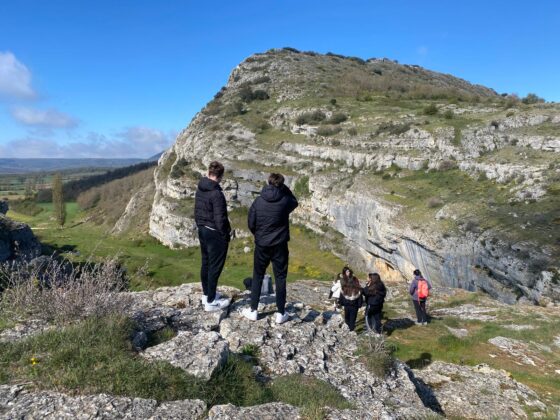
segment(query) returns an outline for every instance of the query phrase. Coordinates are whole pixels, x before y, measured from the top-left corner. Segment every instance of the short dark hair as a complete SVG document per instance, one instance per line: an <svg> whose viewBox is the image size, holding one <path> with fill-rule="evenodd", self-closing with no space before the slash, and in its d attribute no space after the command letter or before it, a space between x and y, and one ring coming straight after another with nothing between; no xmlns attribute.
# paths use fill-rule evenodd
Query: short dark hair
<svg viewBox="0 0 560 420"><path fill-rule="evenodd" d="M421 273L419 269L415 269L413 272L413 274L417 276L421 276Z"/></svg>
<svg viewBox="0 0 560 420"><path fill-rule="evenodd" d="M284 179L285 180L283 175L278 173L271 173L269 176L268 180L268 184L273 186L280 187L285 184L284 183Z"/></svg>
<svg viewBox="0 0 560 420"><path fill-rule="evenodd" d="M225 170L224 167L221 163L217 161L214 161L209 164L208 171L209 175L212 175L218 178L224 177L223 176Z"/></svg>

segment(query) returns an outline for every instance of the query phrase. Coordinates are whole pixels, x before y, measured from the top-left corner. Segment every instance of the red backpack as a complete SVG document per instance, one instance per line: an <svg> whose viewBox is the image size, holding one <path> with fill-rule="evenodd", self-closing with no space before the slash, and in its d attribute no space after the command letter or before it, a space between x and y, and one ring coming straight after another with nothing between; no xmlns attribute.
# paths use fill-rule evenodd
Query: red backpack
<svg viewBox="0 0 560 420"><path fill-rule="evenodd" d="M419 299L425 299L428 297L429 293L429 289L427 280L423 278L419 278L418 281L417 290L417 294Z"/></svg>

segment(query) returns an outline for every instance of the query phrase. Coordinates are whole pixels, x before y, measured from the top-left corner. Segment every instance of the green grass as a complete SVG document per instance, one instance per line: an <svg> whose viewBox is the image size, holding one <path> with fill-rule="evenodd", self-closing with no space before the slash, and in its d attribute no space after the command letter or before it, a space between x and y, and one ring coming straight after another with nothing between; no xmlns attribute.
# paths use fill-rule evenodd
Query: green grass
<svg viewBox="0 0 560 420"><path fill-rule="evenodd" d="M334 386L324 381L311 377L298 374L294 374L274 379L271 385L271 389L274 400L284 402L302 408L302 413L305 419L322 419L324 415L322 409L326 406L341 409L350 409L354 407L338 392Z"/></svg>

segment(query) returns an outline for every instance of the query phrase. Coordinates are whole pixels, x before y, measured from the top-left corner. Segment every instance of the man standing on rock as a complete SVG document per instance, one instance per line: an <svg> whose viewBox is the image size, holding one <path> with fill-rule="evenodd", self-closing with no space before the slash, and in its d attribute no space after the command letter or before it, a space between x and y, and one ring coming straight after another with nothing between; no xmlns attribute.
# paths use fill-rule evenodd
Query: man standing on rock
<svg viewBox="0 0 560 420"><path fill-rule="evenodd" d="M245 308L241 313L247 318L253 321L257 320L258 315L257 310L261 293L262 281L268 266L272 261L276 290L276 301L277 305L276 322L280 324L288 321L288 316L285 312L286 296L286 283L289 253L288 246L289 236L289 215L298 205L297 199L284 183L284 178L281 174L271 173L268 179L268 185L263 188L260 196L255 199L249 211L248 220L248 226L255 237L254 264L253 278L251 288L251 308Z"/></svg>
<svg viewBox="0 0 560 420"><path fill-rule="evenodd" d="M201 281L204 295L202 301L205 311L210 312L216 311L226 308L230 303L229 299L222 298L216 290L219 277L223 269L227 254L231 232L231 228L228 217L226 200L220 184L224 173L224 167L220 162L212 161L208 169L208 175L200 179L195 196L195 219L198 229L202 259L201 268Z"/></svg>

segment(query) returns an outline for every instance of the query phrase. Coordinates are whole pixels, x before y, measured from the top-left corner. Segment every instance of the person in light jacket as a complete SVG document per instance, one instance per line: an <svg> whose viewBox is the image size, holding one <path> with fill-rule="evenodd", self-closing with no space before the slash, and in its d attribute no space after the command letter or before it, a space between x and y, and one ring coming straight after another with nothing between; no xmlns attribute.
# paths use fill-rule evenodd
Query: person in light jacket
<svg viewBox="0 0 560 420"><path fill-rule="evenodd" d="M432 289L431 283L426 279L422 275L419 269L415 269L413 272L414 277L411 283L409 288L409 292L412 297L413 303L417 317L416 325L427 325L428 319L427 315L426 306L427 297L419 297L419 282L426 282L427 287L428 291Z"/></svg>

